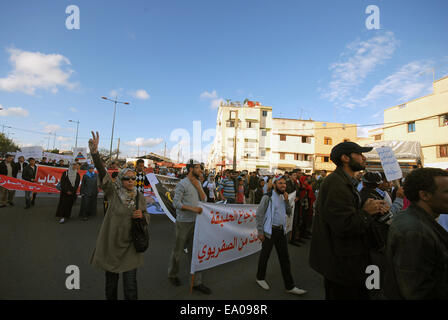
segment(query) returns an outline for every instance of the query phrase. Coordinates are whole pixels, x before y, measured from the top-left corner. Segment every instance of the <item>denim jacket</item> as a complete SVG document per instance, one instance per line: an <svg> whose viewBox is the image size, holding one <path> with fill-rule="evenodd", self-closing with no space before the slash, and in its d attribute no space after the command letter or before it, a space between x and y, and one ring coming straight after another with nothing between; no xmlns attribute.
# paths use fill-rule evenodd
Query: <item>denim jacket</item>
<svg viewBox="0 0 448 320"><path fill-rule="evenodd" d="M421 208L412 203L410 207L396 216L390 227L386 252L389 265L386 275L387 280L385 291L388 298L395 299L448 299L448 232L442 227Z"/></svg>

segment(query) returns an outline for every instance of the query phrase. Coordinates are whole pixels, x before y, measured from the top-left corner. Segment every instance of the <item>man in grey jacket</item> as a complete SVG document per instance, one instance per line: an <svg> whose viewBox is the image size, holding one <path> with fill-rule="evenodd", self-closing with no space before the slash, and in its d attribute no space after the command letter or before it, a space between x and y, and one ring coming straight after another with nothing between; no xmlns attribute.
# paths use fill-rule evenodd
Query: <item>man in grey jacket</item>
<svg viewBox="0 0 448 320"><path fill-rule="evenodd" d="M199 201L205 201L206 197L199 179L202 174L203 165L191 159L187 165L188 175L177 184L175 190L175 195L173 200L173 204L176 209L176 235L174 248L171 254L170 263L168 271L168 277L171 283L176 286L180 286L180 281L178 277L180 259L182 255L185 244L188 243L189 261L191 261L191 256L196 216L202 213L202 209L199 205ZM206 294L211 294L211 290L202 283L202 277L200 272L195 273L193 289Z"/></svg>
<svg viewBox="0 0 448 320"><path fill-rule="evenodd" d="M306 291L295 287L291 272L290 262L287 244L286 231L286 216L291 215L291 207L288 200L288 194L286 191L286 179L284 176L274 179L274 189L271 194L264 195L257 209L256 216L257 224L258 238L262 243L262 248L259 259L256 281L264 290L269 290L270 288L265 279L268 260L273 247L275 245L280 264L285 287L288 293L299 295L306 293Z"/></svg>

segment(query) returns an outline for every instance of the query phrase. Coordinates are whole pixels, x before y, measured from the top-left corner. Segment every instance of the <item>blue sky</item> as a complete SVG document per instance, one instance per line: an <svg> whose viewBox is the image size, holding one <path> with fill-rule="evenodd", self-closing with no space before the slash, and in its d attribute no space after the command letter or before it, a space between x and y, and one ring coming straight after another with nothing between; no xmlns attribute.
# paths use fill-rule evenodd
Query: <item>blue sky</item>
<svg viewBox="0 0 448 320"><path fill-rule="evenodd" d="M80 120L78 146L86 146L91 129L100 131L102 146L109 149L113 110L113 104L100 98L118 94L119 100L131 102L130 107L118 105L114 138L121 138L121 148L127 155L136 155L138 143L141 151L163 152L165 141L169 150L179 142L174 139L173 130L184 129L193 137L193 121L200 120L202 132L216 126L216 106L220 99L239 101L249 98L273 107L274 117L299 118L347 123L372 124L383 122L382 110L431 92L433 67L436 79L448 75L448 2L444 0L414 1L364 1L360 0L326 1L200 0L194 1L4 1L0 2L0 106L0 124L12 127L3 129L22 146L48 145L48 132L56 132L55 146L66 150L74 145L75 126L67 120ZM65 12L68 5L77 5L80 11L80 30L68 30L64 24L68 16ZM380 9L380 30L368 30L365 25L367 6L372 4Z"/></svg>

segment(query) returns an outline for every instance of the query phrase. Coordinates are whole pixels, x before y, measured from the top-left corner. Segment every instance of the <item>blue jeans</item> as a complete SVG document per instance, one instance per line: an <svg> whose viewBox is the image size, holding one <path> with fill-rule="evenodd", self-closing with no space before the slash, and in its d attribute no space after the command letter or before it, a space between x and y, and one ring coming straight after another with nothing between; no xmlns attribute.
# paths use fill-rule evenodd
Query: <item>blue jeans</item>
<svg viewBox="0 0 448 320"><path fill-rule="evenodd" d="M137 283L136 277L137 269L135 269L122 273L123 277L123 282L124 296L125 300L138 300ZM106 282L105 286L106 298L108 300L117 300L119 274L106 271Z"/></svg>

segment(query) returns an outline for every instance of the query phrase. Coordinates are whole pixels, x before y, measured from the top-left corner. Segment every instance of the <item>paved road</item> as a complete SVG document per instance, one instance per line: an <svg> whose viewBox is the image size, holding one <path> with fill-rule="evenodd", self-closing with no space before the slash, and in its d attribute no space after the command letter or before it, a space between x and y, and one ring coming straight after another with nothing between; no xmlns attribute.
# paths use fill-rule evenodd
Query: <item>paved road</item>
<svg viewBox="0 0 448 320"><path fill-rule="evenodd" d="M57 198L37 198L35 208L24 210L24 198L17 198L15 207L0 208L0 299L56 299L60 300L81 299L104 299L104 273L90 266L89 260L102 220L102 207L99 199L98 206L99 215L86 222L77 219L79 209L79 198L73 209L71 221L63 225L58 224L55 216ZM273 252L269 262L266 280L271 284L271 291L264 291L254 282L258 258L257 254L204 271L204 282L212 289L213 294L208 296L197 293L190 294L188 268L186 259L182 261L180 278L183 284L181 287L173 287L167 279L167 268L174 237L174 224L165 216L152 215L150 228L151 236L149 249L145 254L145 265L138 270L139 299L247 299L251 300L276 299L286 300L291 299L323 299L324 295L322 278L308 266L308 245L300 247L289 246L293 275L297 285L309 291L302 297L293 296L284 292L280 269L276 254ZM77 290L67 290L65 286L66 277L65 270L68 265L75 265L80 268L81 288ZM120 278L119 299L123 297Z"/></svg>

